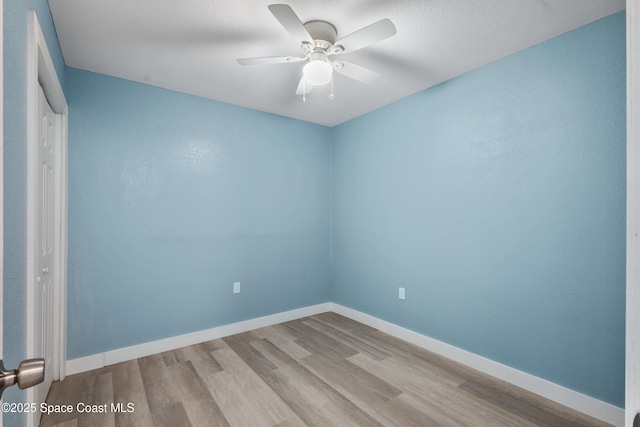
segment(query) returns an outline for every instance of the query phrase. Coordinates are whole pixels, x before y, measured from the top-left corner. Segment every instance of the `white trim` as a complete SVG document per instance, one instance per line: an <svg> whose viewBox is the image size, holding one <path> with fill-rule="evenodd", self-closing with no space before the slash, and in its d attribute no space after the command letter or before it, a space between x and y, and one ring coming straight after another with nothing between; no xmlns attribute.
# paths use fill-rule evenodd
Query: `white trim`
<svg viewBox="0 0 640 427"><path fill-rule="evenodd" d="M637 0L627 0L626 5L627 101L627 207L626 286L626 335L625 400L626 414L625 423L626 427L632 427L634 417L640 410L640 235L640 122L638 118L640 111L640 6Z"/></svg>
<svg viewBox="0 0 640 427"><path fill-rule="evenodd" d="M200 343L248 331L330 311L330 302L316 305L243 321L196 332L105 352L67 361L66 370L68 375L84 372L154 354Z"/></svg>
<svg viewBox="0 0 640 427"><path fill-rule="evenodd" d="M34 335L35 321L34 317L35 310L34 306L35 302L34 288L32 285L35 281L35 226L36 222L34 205L35 183L34 175L35 169L34 161L36 150L36 145L33 141L37 138L36 132L38 98L38 88L35 84L38 80L38 39L36 32L39 26L34 12L29 11L27 23L28 27L27 36L27 127L26 131L27 141L27 206L26 217L27 229L26 280L25 287L26 299L25 303L26 327L26 358L35 357L35 342ZM27 415L26 426L31 427L36 425L36 414ZM27 391L27 401L35 402L35 394L34 389L30 387Z"/></svg>
<svg viewBox="0 0 640 427"><path fill-rule="evenodd" d="M527 390L585 414L616 426L622 426L624 422L624 410L615 406L556 384L456 347L374 317L332 302L331 310L344 316L379 330L482 372Z"/></svg>
<svg viewBox="0 0 640 427"><path fill-rule="evenodd" d="M56 183L60 186L56 192L56 225L54 229L54 240L60 243L58 255L54 261L57 274L53 277L54 317L53 326L54 366L48 367L53 370L54 379L63 379L65 374L66 324L66 312L65 308L66 290L67 242L66 236L67 212L66 206L67 196L67 126L68 106L35 12L28 9L27 14L27 163L27 244L26 265L26 357L39 357L34 353L35 345L35 326L34 287L30 285L35 283L35 196L37 169L35 159L37 155L36 129L39 123L38 114L38 102L39 85L43 88L47 100L60 121L60 148L58 156L60 174ZM36 414L27 413L27 426L33 426L37 423ZM27 401L35 403L35 389L31 388L27 390Z"/></svg>
<svg viewBox="0 0 640 427"><path fill-rule="evenodd" d="M59 204L56 208L60 215L57 234L59 238L58 257L56 264L56 269L58 276L56 281L58 288L53 296L54 311L53 316L57 321L58 327L54 327L53 335L54 348L57 352L56 359L58 363L54 368L54 379L63 380L66 374L66 334L67 328L66 317L67 311L66 307L67 273L68 224L67 220L68 214L67 210L68 206L67 200L68 192L68 169L67 165L68 151L68 112L65 107L64 113L55 115L59 121L60 137L59 136L60 145L56 161L60 168L60 173L57 177L59 181L55 188L61 192L55 198Z"/></svg>
<svg viewBox="0 0 640 427"><path fill-rule="evenodd" d="M66 369L69 375L88 371L138 358L248 331L330 311L337 313L465 365L588 415L616 426L622 426L624 422L624 410L615 406L556 384L480 356L363 313L334 303L326 303L262 317L183 335L92 355L67 361Z"/></svg>

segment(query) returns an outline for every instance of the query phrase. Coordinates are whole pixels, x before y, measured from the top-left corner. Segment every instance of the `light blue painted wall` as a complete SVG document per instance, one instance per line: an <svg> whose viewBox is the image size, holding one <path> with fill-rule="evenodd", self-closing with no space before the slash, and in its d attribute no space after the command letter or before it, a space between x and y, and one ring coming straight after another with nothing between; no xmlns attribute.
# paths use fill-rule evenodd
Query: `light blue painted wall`
<svg viewBox="0 0 640 427"><path fill-rule="evenodd" d="M625 14L618 13L334 128L333 137L333 215L332 300L621 407L624 403L625 222ZM406 301L398 300L398 286L406 287Z"/></svg>
<svg viewBox="0 0 640 427"><path fill-rule="evenodd" d="M330 129L324 127L74 69L67 69L67 99L69 106L69 224L68 355L70 359L329 301L330 279L329 254L330 216ZM241 281L242 293L232 295L232 282Z"/></svg>
<svg viewBox="0 0 640 427"><path fill-rule="evenodd" d="M41 26L60 81L64 84L65 67L46 0L3 0L3 24L4 30L3 61L4 97L3 101L4 125L4 180L4 238L3 261L4 309L3 335L4 342L3 353L5 366L14 369L25 356L25 293L26 271L25 255L26 251L26 63L27 9L35 10ZM26 393L13 386L2 395L5 402L22 401ZM20 414L4 413L4 426L13 426L24 425L26 419Z"/></svg>

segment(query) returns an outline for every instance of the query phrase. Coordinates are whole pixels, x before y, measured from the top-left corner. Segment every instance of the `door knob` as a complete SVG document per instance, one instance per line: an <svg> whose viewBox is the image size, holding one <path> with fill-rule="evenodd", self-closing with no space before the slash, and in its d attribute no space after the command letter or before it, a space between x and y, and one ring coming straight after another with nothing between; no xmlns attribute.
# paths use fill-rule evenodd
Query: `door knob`
<svg viewBox="0 0 640 427"><path fill-rule="evenodd" d="M2 360L0 360L0 399L4 390L5 389L17 383L20 389L28 388L43 382L44 378L44 359L40 358L35 359L28 359L21 362L17 370L6 370Z"/></svg>

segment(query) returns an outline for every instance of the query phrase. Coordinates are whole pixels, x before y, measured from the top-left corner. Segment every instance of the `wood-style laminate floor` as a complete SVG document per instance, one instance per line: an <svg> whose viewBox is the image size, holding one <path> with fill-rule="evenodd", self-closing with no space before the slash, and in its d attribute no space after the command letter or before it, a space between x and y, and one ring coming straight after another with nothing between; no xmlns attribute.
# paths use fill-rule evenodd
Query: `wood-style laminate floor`
<svg viewBox="0 0 640 427"><path fill-rule="evenodd" d="M254 427L265 426L466 426L481 427L504 426L603 426L608 425L571 410L334 313L325 313L135 360L72 376L53 384L47 399L49 405L71 405L73 413L43 415L40 425L64 427L133 426L137 427L224 426ZM78 413L78 406L97 410L106 409L105 413ZM113 411L112 403L120 406L121 411Z"/></svg>

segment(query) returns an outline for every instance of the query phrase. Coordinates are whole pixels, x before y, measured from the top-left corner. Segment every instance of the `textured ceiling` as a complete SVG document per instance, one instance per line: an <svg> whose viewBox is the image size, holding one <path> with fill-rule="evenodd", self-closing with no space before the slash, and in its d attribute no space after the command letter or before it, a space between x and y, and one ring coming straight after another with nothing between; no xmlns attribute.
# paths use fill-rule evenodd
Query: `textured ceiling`
<svg viewBox="0 0 640 427"><path fill-rule="evenodd" d="M68 66L144 83L254 109L329 126L333 126L551 38L624 9L624 0L265 0L48 0L65 61ZM268 9L268 4L288 3L302 21L325 20L336 26L339 38L384 18L389 18L398 30L395 36L355 52L340 56L345 60L374 70L383 76L369 85L338 75L334 79L335 99L329 99L329 86L317 87L302 102L302 97L295 94L304 63L243 66L236 62L237 58L269 56L301 56L301 49Z"/></svg>

